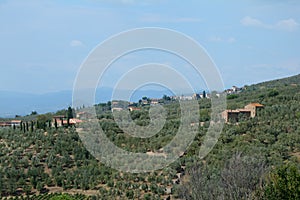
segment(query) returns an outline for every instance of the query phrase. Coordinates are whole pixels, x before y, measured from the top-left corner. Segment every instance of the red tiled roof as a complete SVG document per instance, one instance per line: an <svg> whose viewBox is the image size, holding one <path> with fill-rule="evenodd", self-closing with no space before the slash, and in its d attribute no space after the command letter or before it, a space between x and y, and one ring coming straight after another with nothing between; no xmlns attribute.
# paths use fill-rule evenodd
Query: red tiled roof
<svg viewBox="0 0 300 200"><path fill-rule="evenodd" d="M247 105L251 105L257 107L265 107L261 104L257 103L251 103Z"/></svg>
<svg viewBox="0 0 300 200"><path fill-rule="evenodd" d="M19 120L11 120L11 123L21 123L23 121Z"/></svg>
<svg viewBox="0 0 300 200"><path fill-rule="evenodd" d="M65 118L65 116L63 115L56 115L58 116L53 116L53 118Z"/></svg>
<svg viewBox="0 0 300 200"><path fill-rule="evenodd" d="M134 107L129 107L130 110L142 110L140 108Z"/></svg>

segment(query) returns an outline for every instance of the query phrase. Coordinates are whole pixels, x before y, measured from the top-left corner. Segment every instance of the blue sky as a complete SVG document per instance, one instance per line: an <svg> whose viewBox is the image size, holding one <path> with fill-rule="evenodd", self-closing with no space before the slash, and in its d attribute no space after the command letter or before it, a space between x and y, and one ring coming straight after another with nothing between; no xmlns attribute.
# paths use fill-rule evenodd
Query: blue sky
<svg viewBox="0 0 300 200"><path fill-rule="evenodd" d="M210 2L195 0L188 1L174 0L85 0L78 1L49 0L0 0L0 90L19 91L34 93L44 93L63 90L71 90L80 65L94 47L109 37L122 31L134 28L149 27L159 27L173 29L183 33L193 38L205 48L216 64L220 72L226 87L234 85L240 86L292 75L300 74L300 2L296 0L288 0L284 1L274 0L216 1ZM151 57L156 58L155 62L170 63L177 65L179 70L182 64L177 58L151 52L148 56L147 52L139 55L141 61L151 62ZM121 74L112 69L104 86L110 86L114 83L110 79L117 79ZM137 61L131 62L127 57L120 65L129 65Z"/></svg>

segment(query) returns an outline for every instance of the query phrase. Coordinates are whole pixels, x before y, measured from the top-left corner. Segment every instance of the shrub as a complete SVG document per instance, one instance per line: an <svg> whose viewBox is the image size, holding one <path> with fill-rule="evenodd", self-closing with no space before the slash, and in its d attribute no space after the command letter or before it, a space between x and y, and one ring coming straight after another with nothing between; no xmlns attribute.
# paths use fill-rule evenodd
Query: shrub
<svg viewBox="0 0 300 200"><path fill-rule="evenodd" d="M278 168L274 172L270 174L269 181L265 187L264 194L265 199L283 199L281 200L288 199L290 200L295 199L300 199L300 172L298 168L295 165L291 164L286 164Z"/></svg>

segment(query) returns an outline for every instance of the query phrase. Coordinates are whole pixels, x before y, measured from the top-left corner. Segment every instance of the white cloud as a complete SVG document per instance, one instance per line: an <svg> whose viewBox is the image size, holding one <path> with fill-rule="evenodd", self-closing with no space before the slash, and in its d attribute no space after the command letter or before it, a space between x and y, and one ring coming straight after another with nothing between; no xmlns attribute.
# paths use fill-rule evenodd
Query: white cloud
<svg viewBox="0 0 300 200"><path fill-rule="evenodd" d="M292 18L285 20L281 20L277 22L275 26L277 29L289 31L294 31L299 27L299 23L298 23L293 19Z"/></svg>
<svg viewBox="0 0 300 200"><path fill-rule="evenodd" d="M233 37L231 37L227 39L227 42L232 43L236 41L237 40Z"/></svg>
<svg viewBox="0 0 300 200"><path fill-rule="evenodd" d="M232 43L236 41L236 39L234 37L224 38L217 36L211 36L209 39L210 41L215 42L223 42Z"/></svg>
<svg viewBox="0 0 300 200"><path fill-rule="evenodd" d="M76 47L83 46L85 45L79 40L72 40L70 43L71 48L72 47Z"/></svg>
<svg viewBox="0 0 300 200"><path fill-rule="evenodd" d="M267 24L258 19L250 17L251 16L246 16L240 21L242 25L246 26L259 27L267 29L272 29L286 31L294 31L298 29L299 25L299 24L296 20L292 18L280 20L278 21L274 24Z"/></svg>
<svg viewBox="0 0 300 200"><path fill-rule="evenodd" d="M260 20L247 16L245 17L241 20L242 25L247 26L254 26L261 27L265 27L265 23L264 25Z"/></svg>

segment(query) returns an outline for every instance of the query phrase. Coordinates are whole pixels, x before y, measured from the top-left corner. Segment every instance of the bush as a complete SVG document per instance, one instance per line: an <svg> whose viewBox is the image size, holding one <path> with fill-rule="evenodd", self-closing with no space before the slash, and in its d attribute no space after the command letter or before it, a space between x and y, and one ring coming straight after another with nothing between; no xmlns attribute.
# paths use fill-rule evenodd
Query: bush
<svg viewBox="0 0 300 200"><path fill-rule="evenodd" d="M239 98L238 97L238 95L234 94L230 95L228 95L227 98L228 100L233 99Z"/></svg>
<svg viewBox="0 0 300 200"><path fill-rule="evenodd" d="M268 97L274 97L280 94L279 93L277 90L273 90L268 93Z"/></svg>
<svg viewBox="0 0 300 200"><path fill-rule="evenodd" d="M270 174L269 181L265 187L265 191L264 195L265 199L270 199L272 200L279 199L283 200L286 199L290 200L295 199L300 199L300 172L298 168L295 165L291 164L287 164L283 166L278 168L274 172Z"/></svg>
<svg viewBox="0 0 300 200"><path fill-rule="evenodd" d="M70 196L71 195L65 194L60 194L62 195L58 195L51 198L50 200L76 200Z"/></svg>

